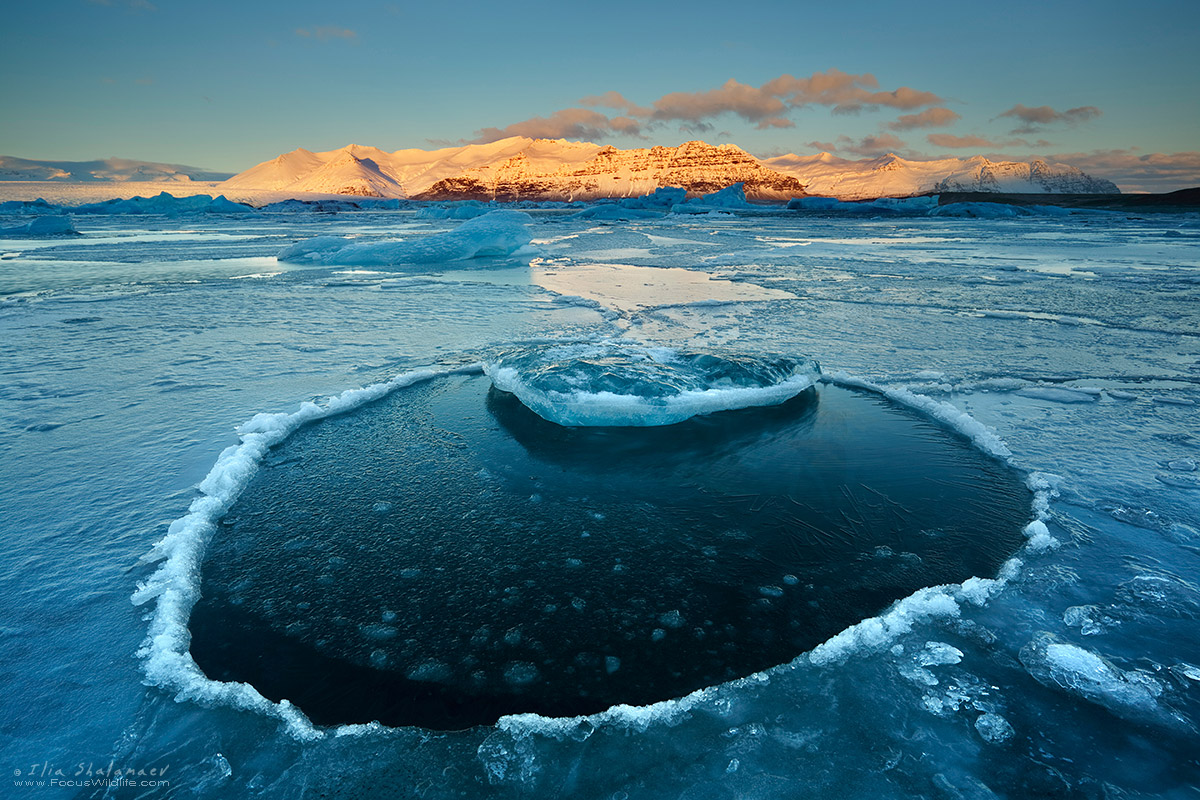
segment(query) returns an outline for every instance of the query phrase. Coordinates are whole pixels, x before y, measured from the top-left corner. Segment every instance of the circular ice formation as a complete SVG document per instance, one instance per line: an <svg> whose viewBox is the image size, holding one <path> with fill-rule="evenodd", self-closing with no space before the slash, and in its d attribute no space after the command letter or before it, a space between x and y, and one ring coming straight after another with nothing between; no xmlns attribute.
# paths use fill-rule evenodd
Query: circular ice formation
<svg viewBox="0 0 1200 800"><path fill-rule="evenodd" d="M480 376L459 375L408 387L349 413L313 421L276 447L219 524L207 553L190 625L192 655L210 679L249 683L269 700L289 700L319 725L372 721L452 730L492 722L505 714L531 712L557 717L597 712L619 703L646 705L784 663L923 587L992 574L1020 544L1032 497L1018 474L928 418L872 392L823 385L777 405L710 414L659 427L570 427L548 422Z"/></svg>
<svg viewBox="0 0 1200 800"><path fill-rule="evenodd" d="M497 388L515 395L529 408L545 419L563 426L657 426L674 424L701 414L782 403L814 385L820 374L819 364L805 357L757 357L618 342L603 342L509 349L486 361L483 368Z"/></svg>

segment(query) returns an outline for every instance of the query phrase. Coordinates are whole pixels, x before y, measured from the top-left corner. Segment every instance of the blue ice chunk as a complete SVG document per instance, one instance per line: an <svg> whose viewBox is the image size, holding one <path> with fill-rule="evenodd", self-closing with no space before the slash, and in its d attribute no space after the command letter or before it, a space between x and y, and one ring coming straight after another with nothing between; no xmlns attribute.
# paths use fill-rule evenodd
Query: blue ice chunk
<svg viewBox="0 0 1200 800"><path fill-rule="evenodd" d="M662 214L639 208L626 207L622 205L605 204L586 208L570 216L570 218L600 220L609 220L613 221L656 218L660 218Z"/></svg>
<svg viewBox="0 0 1200 800"><path fill-rule="evenodd" d="M674 205L684 203L686 199L687 189L680 187L659 187L649 194L634 198L626 198L619 201L620 205L632 209L655 209L668 210Z"/></svg>
<svg viewBox="0 0 1200 800"><path fill-rule="evenodd" d="M481 216L495 210L495 206L486 205L474 200L470 200L455 203L426 205L418 210L415 215L415 219L445 219L466 220Z"/></svg>
<svg viewBox="0 0 1200 800"><path fill-rule="evenodd" d="M236 214L255 213L256 209L246 204L233 202L221 195L216 198L202 194L176 198L165 191L158 195L148 198L137 196L127 199L116 199L80 205L72 209L74 213L83 214L126 215L149 214L177 215L187 213L207 213Z"/></svg>
<svg viewBox="0 0 1200 800"><path fill-rule="evenodd" d="M38 238L79 235L70 217L57 215L39 217L26 224L0 229L0 237L7 238Z"/></svg>
<svg viewBox="0 0 1200 800"><path fill-rule="evenodd" d="M484 257L501 257L510 255L533 239L527 226L533 219L522 211L497 210L465 222L453 230L408 240L364 242L348 238L323 236L298 242L281 251L277 256L280 261L321 265L390 266L452 262Z"/></svg>
<svg viewBox="0 0 1200 800"><path fill-rule="evenodd" d="M938 206L929 211L930 216L940 216L991 219L1005 219L1042 216L1063 217L1071 215L1070 209L1054 206L1024 206L987 202L961 202Z"/></svg>
<svg viewBox="0 0 1200 800"><path fill-rule="evenodd" d="M660 426L719 411L780 404L814 385L820 374L819 364L806 357L763 356L755 357L709 351L694 351L624 342L601 342L504 350L484 363L484 370L497 388L514 394L523 404L545 419L566 426Z"/></svg>

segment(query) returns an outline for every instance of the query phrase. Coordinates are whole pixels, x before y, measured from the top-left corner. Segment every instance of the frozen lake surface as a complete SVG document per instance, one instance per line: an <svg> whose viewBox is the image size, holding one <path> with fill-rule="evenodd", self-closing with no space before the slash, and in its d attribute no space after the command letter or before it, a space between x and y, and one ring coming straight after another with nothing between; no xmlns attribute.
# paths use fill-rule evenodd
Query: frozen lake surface
<svg viewBox="0 0 1200 800"><path fill-rule="evenodd" d="M376 265L293 263L275 255L317 236L405 239L458 229L459 221L421 219L406 211L76 217L74 238L0 239L0 453L5 560L0 565L0 660L5 672L0 749L13 780L86 780L86 766L165 770L169 788L13 787L5 796L388 797L788 798L801 796L962 797L1195 797L1200 775L1200 222L1193 216L1092 213L1001 220L799 213L691 215L603 223L532 210L526 245L505 228L503 254L443 263ZM414 402L403 424L451 449L455 432L416 399L454 381L487 394L479 367L516 347L547 348L583 342L816 359L824 376L811 391L822 413L845 394L894 407L1039 491L1024 521L1042 517L970 579L956 573L890 607L888 597L817 646L800 645L777 665L647 706L618 706L584 717L510 716L460 732L411 727L313 725L293 708L188 673L164 607L201 584L203 546L152 549L196 502L236 496L260 460L228 447L270 444L261 473L305 472L279 455L316 432L326 399L363 386L326 425L370 425L382 408ZM548 541L545 566L529 555L510 562L543 571L561 564L559 596L546 598L487 572L493 560L427 546L402 580L436 579L460 593L516 588L541 608L571 605L571 574L589 574L599 541ZM692 631L679 584L662 584L679 595L661 609L643 595L593 597L610 609L627 600L642 640L634 662ZM544 680L531 621L487 632L496 647L528 648L520 659L496 655L496 672L510 687ZM820 602L795 564L765 577L770 552L753 556L753 603ZM422 627L400 608L378 607L357 634L389 658ZM279 536L276 588L333 573L304 545ZM897 542L839 541L873 569L903 571L921 556ZM461 672L472 648L432 615L455 658L406 677L435 684ZM220 502L192 521L217 522L212 553L237 551L243 515L224 520ZM706 571L725 560L740 576L746 540L699 541ZM570 471L580 464L536 448L509 419L515 455ZM528 490L564 516L575 500L553 485ZM361 509L366 516L411 513L401 492ZM621 529L595 501L592 536ZM908 447L888 444L898 469L923 463ZM349 458L339 478L352 485L366 467ZM727 638L759 642L754 618ZM622 675L622 666L596 660L596 674ZM496 435L479 407L480 442ZM487 478L470 472L484 510ZM31 217L6 214L0 229L29 223ZM437 493L432 467L418 496ZM770 507L748 499L743 517ZM469 496L446 501L469 514ZM666 577L692 568L666 562ZM336 586L342 603L356 586Z"/></svg>

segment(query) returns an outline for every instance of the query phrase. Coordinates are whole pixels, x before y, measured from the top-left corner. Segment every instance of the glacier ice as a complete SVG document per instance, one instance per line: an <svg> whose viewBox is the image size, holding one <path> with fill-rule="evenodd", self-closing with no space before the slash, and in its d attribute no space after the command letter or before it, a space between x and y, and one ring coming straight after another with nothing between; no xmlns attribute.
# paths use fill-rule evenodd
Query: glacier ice
<svg viewBox="0 0 1200 800"><path fill-rule="evenodd" d="M820 375L819 364L805 357L752 358L709 351L694 351L619 342L603 342L510 349L484 361L485 372L499 389L515 394L524 404L547 420L569 426L650 426L669 425L698 415L733 409L778 404L813 386Z"/></svg>
<svg viewBox="0 0 1200 800"><path fill-rule="evenodd" d="M717 191L671 206L672 213L679 214L705 214L715 211L725 212L735 210L760 210L765 207L751 204L747 201L743 183L736 183Z"/></svg>
<svg viewBox="0 0 1200 800"><path fill-rule="evenodd" d="M304 264L362 266L393 266L437 264L479 258L508 256L532 241L528 225L533 219L523 211L495 210L464 222L453 230L405 240L364 242L343 237L321 236L298 242L282 250L277 257L280 261Z"/></svg>
<svg viewBox="0 0 1200 800"><path fill-rule="evenodd" d="M687 193L685 188L679 187L659 186L654 192L635 198L626 198L619 201L622 206L632 209L655 209L664 211L669 210L672 206L685 202Z"/></svg>
<svg viewBox="0 0 1200 800"><path fill-rule="evenodd" d="M4 228L0 228L0 237L9 238L35 238L69 236L78 235L79 233L69 216L59 216L55 215L38 217L26 224Z"/></svg>
<svg viewBox="0 0 1200 800"><path fill-rule="evenodd" d="M1009 219L1040 216L1065 217L1072 213L1071 209L1055 206L1024 206L987 202L957 202L930 208L929 215L937 217L960 217L982 219Z"/></svg>
<svg viewBox="0 0 1200 800"><path fill-rule="evenodd" d="M660 218L663 214L641 208L627 206L623 204L599 204L584 209L571 216L576 219L609 220L616 221L620 220L653 219Z"/></svg>
<svg viewBox="0 0 1200 800"><path fill-rule="evenodd" d="M1038 633L1019 653L1020 660L1031 675L1042 684L1059 689L1106 708L1117 716L1176 724L1176 719L1158 702L1164 688L1159 681L1142 671L1121 669L1096 652L1060 640L1051 633Z"/></svg>
<svg viewBox="0 0 1200 800"><path fill-rule="evenodd" d="M159 214L171 216L190 213L234 214L240 215L257 213L256 209L246 204L230 201L222 195L215 198L209 195L196 195L177 198L165 191L158 195L148 198L138 196L128 199L117 199L75 206L69 209L74 213L81 214L114 215L130 215Z"/></svg>

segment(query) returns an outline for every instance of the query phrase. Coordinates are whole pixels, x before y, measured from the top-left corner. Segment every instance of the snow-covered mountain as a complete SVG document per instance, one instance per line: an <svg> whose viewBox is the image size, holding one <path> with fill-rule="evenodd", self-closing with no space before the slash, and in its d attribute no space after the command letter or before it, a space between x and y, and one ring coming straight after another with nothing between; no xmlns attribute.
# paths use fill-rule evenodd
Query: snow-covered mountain
<svg viewBox="0 0 1200 800"><path fill-rule="evenodd" d="M734 145L713 146L696 140L679 146L621 150L590 143L512 137L491 143L430 151L404 150L389 154L377 149L355 145L316 154L300 148L238 174L218 188L224 191L268 190L301 193L338 193L439 200L459 199L506 200L586 200L644 195L661 186L683 187L692 195L705 194L741 181L750 200L784 200L805 194L801 182L768 168L752 156Z"/></svg>
<svg viewBox="0 0 1200 800"><path fill-rule="evenodd" d="M403 197L425 200L586 200L643 195L665 186L684 187L692 197L741 182L749 200L780 201L809 194L855 199L911 195L943 191L972 191L1025 193L1119 193L1110 181L1093 178L1070 166L1044 162L994 162L982 157L920 161L903 159L893 154L855 162L824 153L813 156L788 155L761 161L732 144L714 146L698 140L675 146L623 150L591 143L512 137L490 143L430 150L408 149L391 153L358 144L318 153L298 149L244 171L218 187L221 191L239 193L259 191Z"/></svg>
<svg viewBox="0 0 1200 800"><path fill-rule="evenodd" d="M228 178L229 174L183 165L147 162L116 158L81 162L33 160L0 155L0 181L109 182L181 182L202 181L207 182L222 181Z"/></svg>
<svg viewBox="0 0 1200 800"><path fill-rule="evenodd" d="M910 160L891 154L872 159L848 160L821 153L813 156L788 155L767 159L762 162L772 169L795 178L805 184L809 193L847 200L875 198L885 196L906 196L945 191L1027 193L1119 193L1117 186L1108 180L1094 178L1069 165L1048 163L1038 158L1030 162L991 161L981 156L964 159L951 158L927 161Z"/></svg>

